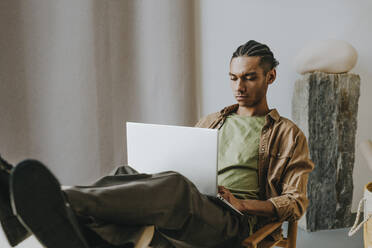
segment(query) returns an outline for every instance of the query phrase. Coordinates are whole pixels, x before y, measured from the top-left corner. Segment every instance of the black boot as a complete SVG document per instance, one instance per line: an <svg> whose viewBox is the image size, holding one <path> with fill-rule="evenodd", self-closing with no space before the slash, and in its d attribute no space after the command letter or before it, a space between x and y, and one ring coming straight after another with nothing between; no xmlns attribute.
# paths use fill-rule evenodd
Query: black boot
<svg viewBox="0 0 372 248"><path fill-rule="evenodd" d="M13 213L11 206L10 199L10 193L9 186L10 174L13 166L6 161L0 156L0 222L6 236L10 245L14 247L32 234L21 224L17 218Z"/></svg>
<svg viewBox="0 0 372 248"><path fill-rule="evenodd" d="M22 222L35 236L45 247L52 248L90 248L81 230L75 215L68 203L58 181L48 169L42 164L35 160L26 160L16 166L13 170L10 180L11 201L13 205L13 209Z"/></svg>

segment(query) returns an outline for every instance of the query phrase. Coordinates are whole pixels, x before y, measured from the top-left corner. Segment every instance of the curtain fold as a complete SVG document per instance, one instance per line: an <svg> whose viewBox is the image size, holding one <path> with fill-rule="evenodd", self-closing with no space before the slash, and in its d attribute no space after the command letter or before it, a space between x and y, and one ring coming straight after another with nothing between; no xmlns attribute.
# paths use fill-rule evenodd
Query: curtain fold
<svg viewBox="0 0 372 248"><path fill-rule="evenodd" d="M182 125L192 125L197 121L194 70L193 2L186 0L129 0L123 1L57 0L53 1L45 0L24 1L16 0L6 0L1 3L0 23L3 34L0 43L1 56L0 61L0 153L12 162L31 157L43 161L54 171L64 184L85 184L110 171L115 165L126 163L125 122L130 121Z"/></svg>

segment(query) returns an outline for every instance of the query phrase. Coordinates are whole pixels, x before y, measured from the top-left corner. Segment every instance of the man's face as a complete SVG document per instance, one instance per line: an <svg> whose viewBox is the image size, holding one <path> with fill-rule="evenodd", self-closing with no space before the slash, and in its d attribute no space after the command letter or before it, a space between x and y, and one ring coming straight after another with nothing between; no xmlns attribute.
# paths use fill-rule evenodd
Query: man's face
<svg viewBox="0 0 372 248"><path fill-rule="evenodd" d="M270 79L270 74L273 70L269 72L265 75L263 69L260 65L260 57L254 56L243 56L241 57L237 57L232 59L230 65L230 74L231 87L234 95L239 105L247 107L253 107L259 103L266 95L268 84L273 83Z"/></svg>

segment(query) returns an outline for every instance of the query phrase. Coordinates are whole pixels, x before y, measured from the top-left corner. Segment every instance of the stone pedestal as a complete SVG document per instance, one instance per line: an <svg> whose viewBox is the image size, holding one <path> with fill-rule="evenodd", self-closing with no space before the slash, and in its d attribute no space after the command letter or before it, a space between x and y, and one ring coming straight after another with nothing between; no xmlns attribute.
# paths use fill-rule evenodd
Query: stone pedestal
<svg viewBox="0 0 372 248"><path fill-rule="evenodd" d="M314 171L310 174L307 193L310 201L306 215L299 221L299 226L309 231L343 228L352 226L353 216L351 210L353 187L353 181L352 177L354 164L355 150L355 137L357 125L357 119L358 101L360 93L360 79L358 75L348 73L342 74L331 74L319 72L306 74L300 79L296 81L292 103L292 119L303 131L308 139L310 156L315 165Z"/></svg>

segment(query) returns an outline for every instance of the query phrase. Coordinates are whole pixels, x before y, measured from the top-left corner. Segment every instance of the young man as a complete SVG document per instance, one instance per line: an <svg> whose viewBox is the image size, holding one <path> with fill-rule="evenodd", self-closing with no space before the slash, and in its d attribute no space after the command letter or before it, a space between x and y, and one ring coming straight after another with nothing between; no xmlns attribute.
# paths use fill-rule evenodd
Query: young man
<svg viewBox="0 0 372 248"><path fill-rule="evenodd" d="M233 54L230 64L231 87L237 103L200 120L195 126L220 129L219 145L218 172L219 191L225 199L246 215L240 216L214 202L213 198L200 194L190 180L175 172L167 172L150 175L137 173L127 166L119 168L113 175L104 177L91 186L76 186L62 191L58 182L45 166L34 160L23 161L14 168L4 160L0 161L0 220L11 245L19 243L32 232L47 248L72 247L127 247L140 228L147 225L154 225L156 230L151 247L239 247L242 240L262 225L275 220L298 220L307 208L306 187L308 174L313 168L313 164L309 159L307 144L304 135L293 122L280 116L275 109L269 110L266 98L268 86L273 83L276 77L275 68L278 64L269 48L265 45L252 40L238 48ZM280 236L280 229L271 236L275 239ZM12 214L10 200L14 211L18 219Z"/></svg>

